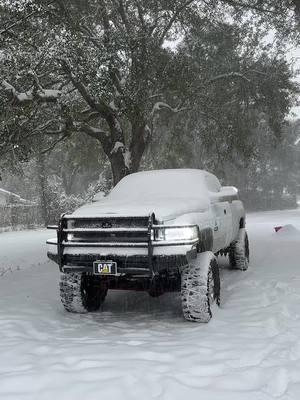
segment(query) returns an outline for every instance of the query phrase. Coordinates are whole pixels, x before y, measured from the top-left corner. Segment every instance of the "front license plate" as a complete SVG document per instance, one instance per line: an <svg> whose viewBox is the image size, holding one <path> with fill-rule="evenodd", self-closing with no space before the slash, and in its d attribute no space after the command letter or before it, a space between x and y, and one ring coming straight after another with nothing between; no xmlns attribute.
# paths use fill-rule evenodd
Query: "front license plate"
<svg viewBox="0 0 300 400"><path fill-rule="evenodd" d="M104 261L98 260L100 261L95 261L93 264L93 273L96 275L117 275L117 263L112 261Z"/></svg>

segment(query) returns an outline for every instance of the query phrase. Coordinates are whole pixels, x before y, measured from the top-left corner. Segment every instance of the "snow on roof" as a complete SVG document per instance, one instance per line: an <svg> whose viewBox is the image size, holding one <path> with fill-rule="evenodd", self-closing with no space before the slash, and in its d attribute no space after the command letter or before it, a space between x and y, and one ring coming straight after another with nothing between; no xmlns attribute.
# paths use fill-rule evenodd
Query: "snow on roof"
<svg viewBox="0 0 300 400"><path fill-rule="evenodd" d="M167 169L163 170L143 171L129 175L122 179L111 192L108 197L111 199L121 199L125 196L128 198L141 199L155 197L170 197L174 198L199 197L208 196L208 192L205 177L210 174L206 171L194 169Z"/></svg>
<svg viewBox="0 0 300 400"><path fill-rule="evenodd" d="M74 212L74 216L116 215L121 216L128 216L133 215L146 216L154 212L156 216L159 220L169 220L183 214L197 212L203 212L207 210L209 205L209 194L206 182L206 177L212 175L205 171L193 169L168 169L164 170L144 171L129 175L122 179L105 199L98 198L94 203L85 205Z"/></svg>
<svg viewBox="0 0 300 400"><path fill-rule="evenodd" d="M1 189L0 187L0 195L2 194L3 196L7 198L11 198L12 197L18 201L24 203L22 202L26 203L29 201L22 198L22 197L16 194L11 192L4 189Z"/></svg>
<svg viewBox="0 0 300 400"><path fill-rule="evenodd" d="M1 189L0 187L0 193L5 195L6 196L20 197L19 195L15 194L4 189Z"/></svg>

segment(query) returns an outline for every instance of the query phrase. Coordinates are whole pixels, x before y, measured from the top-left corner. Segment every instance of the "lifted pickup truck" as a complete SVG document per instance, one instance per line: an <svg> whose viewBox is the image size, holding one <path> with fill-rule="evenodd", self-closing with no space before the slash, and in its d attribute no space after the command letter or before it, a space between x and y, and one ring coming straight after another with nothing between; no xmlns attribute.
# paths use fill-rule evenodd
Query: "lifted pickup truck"
<svg viewBox="0 0 300 400"><path fill-rule="evenodd" d="M245 213L242 202L238 198L238 190L233 187L222 187L218 179L209 172L191 169L174 169L134 173L122 179L107 197L84 206L69 215L62 216L57 227L51 227L57 230L57 238L48 240L48 257L58 264L61 272L60 293L62 302L66 310L72 312L97 311L104 300L109 289L146 290L152 296L158 296L168 291L181 291L183 316L188 320L200 322L208 322L212 316L211 309L213 302L220 304L220 282L217 255L228 255L232 268L246 271L249 260L249 247L247 234L245 230Z"/></svg>

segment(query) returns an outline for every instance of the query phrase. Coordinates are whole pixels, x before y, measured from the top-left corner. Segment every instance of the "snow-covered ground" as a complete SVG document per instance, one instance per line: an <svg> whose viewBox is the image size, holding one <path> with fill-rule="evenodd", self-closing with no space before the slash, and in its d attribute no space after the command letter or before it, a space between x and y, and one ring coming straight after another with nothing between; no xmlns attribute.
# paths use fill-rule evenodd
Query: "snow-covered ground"
<svg viewBox="0 0 300 400"><path fill-rule="evenodd" d="M223 306L216 311L210 323L206 325L185 322L181 315L179 294L168 294L156 299L142 293L111 292L101 312L84 315L72 315L63 310L58 297L58 267L46 259L44 242L50 233L45 231L31 231L0 234L0 400L33 400L160 399L255 400L279 398L300 399L300 268L298 252L300 245L300 224L300 210L249 214L248 225L252 255L250 269L245 273L222 268ZM275 234L273 226L292 224Z"/></svg>

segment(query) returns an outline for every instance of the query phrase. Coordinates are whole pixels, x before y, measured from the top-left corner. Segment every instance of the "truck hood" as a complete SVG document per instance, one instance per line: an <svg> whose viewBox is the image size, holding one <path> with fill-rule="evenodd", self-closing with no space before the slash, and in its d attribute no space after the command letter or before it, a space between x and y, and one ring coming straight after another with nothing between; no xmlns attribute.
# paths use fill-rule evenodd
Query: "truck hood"
<svg viewBox="0 0 300 400"><path fill-rule="evenodd" d="M170 220L182 215L192 213L203 212L207 211L209 204L208 198L181 198L161 198L141 200L132 200L128 201L124 200L114 200L108 198L85 205L76 210L72 215L77 217L81 217L122 216L146 216L155 213L156 218L161 221Z"/></svg>

